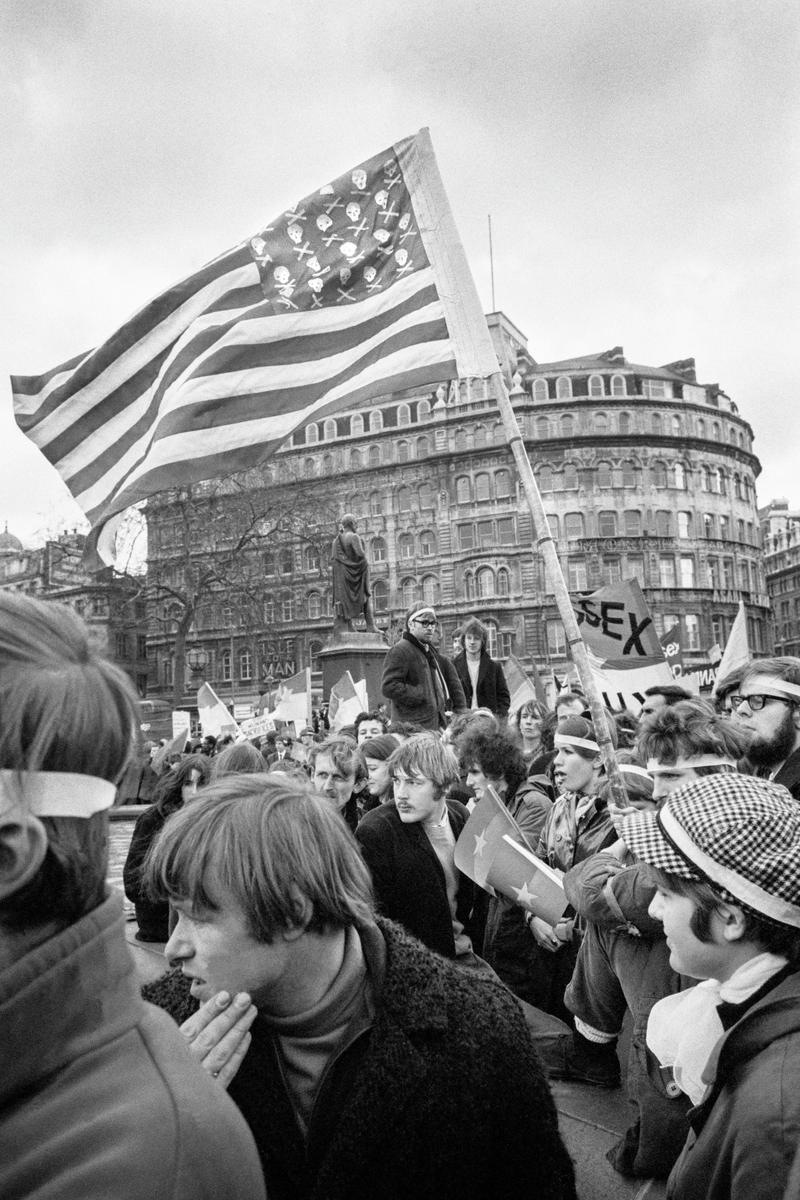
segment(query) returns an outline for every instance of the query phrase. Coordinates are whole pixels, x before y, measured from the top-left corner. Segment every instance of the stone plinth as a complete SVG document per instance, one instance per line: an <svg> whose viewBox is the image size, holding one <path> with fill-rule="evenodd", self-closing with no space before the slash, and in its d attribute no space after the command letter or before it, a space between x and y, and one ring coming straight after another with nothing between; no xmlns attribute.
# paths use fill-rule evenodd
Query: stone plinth
<svg viewBox="0 0 800 1200"><path fill-rule="evenodd" d="M345 671L349 671L354 681L361 679L366 681L369 700L368 708L372 710L382 702L381 681L384 660L389 647L378 634L347 630L331 639L319 654L323 678L323 699L328 702L331 689Z"/></svg>

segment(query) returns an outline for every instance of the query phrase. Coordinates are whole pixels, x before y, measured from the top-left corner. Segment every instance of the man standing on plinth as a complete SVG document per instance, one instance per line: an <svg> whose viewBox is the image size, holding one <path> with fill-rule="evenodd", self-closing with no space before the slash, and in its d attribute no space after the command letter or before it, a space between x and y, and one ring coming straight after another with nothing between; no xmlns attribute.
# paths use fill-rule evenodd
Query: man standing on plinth
<svg viewBox="0 0 800 1200"><path fill-rule="evenodd" d="M331 551L334 615L334 634L353 629L352 620L364 614L367 632L378 632L375 625L370 595L368 563L362 541L356 530L356 518L351 514L344 514L340 521L338 534L333 541Z"/></svg>

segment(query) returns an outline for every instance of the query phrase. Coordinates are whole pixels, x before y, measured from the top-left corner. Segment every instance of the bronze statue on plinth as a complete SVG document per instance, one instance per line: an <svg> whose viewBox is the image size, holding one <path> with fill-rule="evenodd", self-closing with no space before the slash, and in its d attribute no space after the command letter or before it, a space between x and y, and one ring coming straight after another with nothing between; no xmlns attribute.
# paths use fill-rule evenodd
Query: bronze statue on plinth
<svg viewBox="0 0 800 1200"><path fill-rule="evenodd" d="M356 518L350 513L343 515L339 523L339 532L332 542L331 553L334 619L333 638L353 630L353 620L363 614L368 633L379 633L374 621L369 582L369 568L362 540L356 530Z"/></svg>

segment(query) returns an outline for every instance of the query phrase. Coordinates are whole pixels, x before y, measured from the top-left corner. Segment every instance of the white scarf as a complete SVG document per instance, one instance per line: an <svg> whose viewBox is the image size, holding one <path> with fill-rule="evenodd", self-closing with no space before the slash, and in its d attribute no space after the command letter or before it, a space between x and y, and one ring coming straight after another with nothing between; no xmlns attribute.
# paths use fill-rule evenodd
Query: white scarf
<svg viewBox="0 0 800 1200"><path fill-rule="evenodd" d="M646 1036L647 1045L663 1067L672 1067L674 1080L695 1106L701 1101L711 1080L704 1077L704 1070L716 1045L725 1032L717 1010L719 1003L740 1004L760 989L769 978L785 966L787 961L784 957L765 952L757 955L739 967L727 981L706 980L682 992L664 997L654 1005L649 1015Z"/></svg>

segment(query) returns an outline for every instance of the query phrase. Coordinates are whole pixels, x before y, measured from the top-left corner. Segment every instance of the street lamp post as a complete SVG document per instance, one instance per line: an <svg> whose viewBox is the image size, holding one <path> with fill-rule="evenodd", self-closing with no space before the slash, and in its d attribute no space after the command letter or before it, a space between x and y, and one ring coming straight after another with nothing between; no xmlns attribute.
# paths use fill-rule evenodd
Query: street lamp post
<svg viewBox="0 0 800 1200"><path fill-rule="evenodd" d="M204 648L198 644L194 644L188 650L186 656L186 660L192 676L192 683L198 683L208 664L209 658L208 654Z"/></svg>

